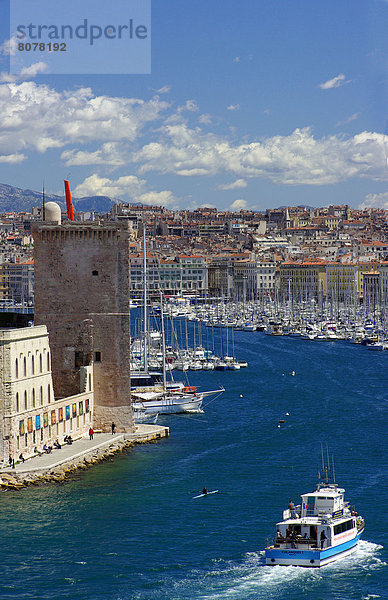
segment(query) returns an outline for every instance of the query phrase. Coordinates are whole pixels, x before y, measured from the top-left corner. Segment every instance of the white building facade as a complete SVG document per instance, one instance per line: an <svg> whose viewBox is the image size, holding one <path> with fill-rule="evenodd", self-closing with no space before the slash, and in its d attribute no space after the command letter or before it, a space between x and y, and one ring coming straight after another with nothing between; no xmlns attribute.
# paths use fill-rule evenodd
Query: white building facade
<svg viewBox="0 0 388 600"><path fill-rule="evenodd" d="M53 393L51 358L48 335L46 325L32 327L0 330L0 389L0 460L7 464L10 458L18 461L20 454L27 458L42 450L44 444L51 445L57 438L62 445L64 435L69 434L74 438L79 437L86 433L92 422L93 406L93 387L92 366L83 367L80 394L56 400Z"/></svg>

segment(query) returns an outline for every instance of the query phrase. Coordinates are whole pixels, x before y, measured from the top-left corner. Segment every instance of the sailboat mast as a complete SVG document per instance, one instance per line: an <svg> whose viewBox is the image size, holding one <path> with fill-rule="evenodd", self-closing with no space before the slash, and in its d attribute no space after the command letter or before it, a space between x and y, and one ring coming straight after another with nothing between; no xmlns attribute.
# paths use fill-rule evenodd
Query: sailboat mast
<svg viewBox="0 0 388 600"><path fill-rule="evenodd" d="M160 292L160 296L161 318L161 325L162 347L162 363L163 383L163 387L164 393L166 390L166 349L165 338L164 321L163 300L163 296L161 290Z"/></svg>
<svg viewBox="0 0 388 600"><path fill-rule="evenodd" d="M143 341L144 357L144 371L147 372L148 370L148 352L147 335L148 331L147 324L147 280L146 257L146 230L145 221L143 221L143 276L143 294L144 298L143 317L144 322L143 325L143 331L144 337Z"/></svg>

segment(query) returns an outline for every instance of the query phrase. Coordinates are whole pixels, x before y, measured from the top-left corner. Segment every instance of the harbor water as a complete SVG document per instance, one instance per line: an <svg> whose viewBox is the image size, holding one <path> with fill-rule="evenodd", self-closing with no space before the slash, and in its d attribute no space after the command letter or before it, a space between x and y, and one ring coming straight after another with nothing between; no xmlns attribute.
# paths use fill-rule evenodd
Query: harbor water
<svg viewBox="0 0 388 600"><path fill-rule="evenodd" d="M206 400L203 414L162 416L158 422L171 428L171 437L158 443L138 447L76 476L68 483L28 489L0 495L1 563L0 596L2 600L189 600L271 600L367 600L388 598L387 537L387 407L388 387L387 352L370 352L364 347L341 341L320 343L240 331L234 335L235 357L250 364L239 371L191 373L190 383L204 389L215 389L221 383L227 389L221 397ZM267 537L272 536L290 498L297 504L300 494L314 490L321 461L321 441L334 457L337 482L346 489L346 498L364 516L367 528L355 554L320 569L266 566L263 553ZM220 492L207 497L192 499L203 487ZM218 343L222 330L213 332Z"/></svg>

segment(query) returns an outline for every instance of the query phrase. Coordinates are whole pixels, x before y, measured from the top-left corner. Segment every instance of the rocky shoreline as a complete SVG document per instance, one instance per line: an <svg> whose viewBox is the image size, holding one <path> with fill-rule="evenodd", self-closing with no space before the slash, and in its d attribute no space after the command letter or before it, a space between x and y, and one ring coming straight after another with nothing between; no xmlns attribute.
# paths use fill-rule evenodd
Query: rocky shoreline
<svg viewBox="0 0 388 600"><path fill-rule="evenodd" d="M126 451L140 443L155 443L157 439L138 440L128 439L114 441L104 448L95 448L85 453L81 456L75 457L55 467L51 468L19 473L15 472L11 468L0 473L0 491L16 491L34 485L63 482L70 480L75 473L86 470L92 466L107 460L111 457Z"/></svg>

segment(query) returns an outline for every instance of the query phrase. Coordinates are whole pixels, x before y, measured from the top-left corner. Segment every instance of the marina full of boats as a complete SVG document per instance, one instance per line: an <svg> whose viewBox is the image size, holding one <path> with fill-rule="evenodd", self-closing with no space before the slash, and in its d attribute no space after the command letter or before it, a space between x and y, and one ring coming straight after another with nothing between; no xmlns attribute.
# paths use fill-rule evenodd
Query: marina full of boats
<svg viewBox="0 0 388 600"><path fill-rule="evenodd" d="M224 328L230 331L263 332L268 335L293 337L309 341L329 341L346 340L352 343L364 345L370 350L388 350L388 314L383 307L374 307L373 311L369 307L361 305L351 306L345 303L320 303L314 300L298 302L290 301L280 303L270 299L265 301L237 302L213 301L199 302L194 299L190 304L180 305L171 302L165 304L165 311L172 319L198 321L208 328ZM233 337L230 333L229 340Z"/></svg>
<svg viewBox="0 0 388 600"><path fill-rule="evenodd" d="M222 386L215 390L201 391L191 387L187 377L189 371L239 371L248 365L244 358L235 356L234 331L242 331L250 333L260 332L264 335L285 336L310 342L324 342L345 341L361 345L369 350L382 351L388 349L388 330L384 312L379 310L372 315L362 306L352 307L336 304L335 311L332 305L321 306L313 301L308 302L279 304L269 299L265 302L226 302L222 299L208 300L189 299L179 302L174 298L148 306L146 312L132 317L131 360L132 397L135 419L138 422L157 417L158 413L202 412L204 396L220 394L224 391ZM173 371L184 371L185 383L174 381ZM218 334L214 335L214 329L219 329Z"/></svg>

